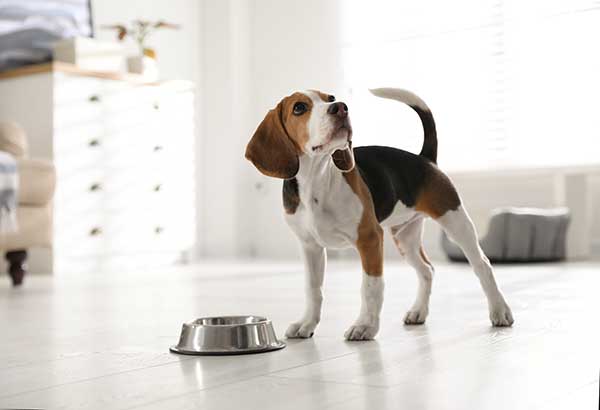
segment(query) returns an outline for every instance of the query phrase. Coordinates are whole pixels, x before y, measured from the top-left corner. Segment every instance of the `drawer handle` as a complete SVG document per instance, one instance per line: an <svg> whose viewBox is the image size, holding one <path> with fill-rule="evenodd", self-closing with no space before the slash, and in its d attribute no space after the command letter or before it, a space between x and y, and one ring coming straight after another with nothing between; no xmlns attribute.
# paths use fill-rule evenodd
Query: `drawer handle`
<svg viewBox="0 0 600 410"><path fill-rule="evenodd" d="M100 140L98 139L94 139L90 140L88 145L91 147L96 147L100 145Z"/></svg>
<svg viewBox="0 0 600 410"><path fill-rule="evenodd" d="M102 229L99 227L95 227L91 229L89 233L90 236L97 236L101 234L102 234Z"/></svg>
<svg viewBox="0 0 600 410"><path fill-rule="evenodd" d="M89 190L93 192L97 191L100 191L102 189L102 185L99 183L94 183L90 186Z"/></svg>
<svg viewBox="0 0 600 410"><path fill-rule="evenodd" d="M163 150L163 146L159 145L155 145L157 146L154 146L153 151L155 152Z"/></svg>
<svg viewBox="0 0 600 410"><path fill-rule="evenodd" d="M89 102L96 103L100 102L101 100L100 96L96 94L89 96Z"/></svg>
<svg viewBox="0 0 600 410"><path fill-rule="evenodd" d="M155 192L159 192L162 188L162 184L158 184L156 185L155 185L153 189Z"/></svg>
<svg viewBox="0 0 600 410"><path fill-rule="evenodd" d="M154 110L159 110L160 108L160 106L158 102L154 102L153 105Z"/></svg>
<svg viewBox="0 0 600 410"><path fill-rule="evenodd" d="M160 234L164 232L164 228L160 226L156 226L154 230L155 234L159 235Z"/></svg>

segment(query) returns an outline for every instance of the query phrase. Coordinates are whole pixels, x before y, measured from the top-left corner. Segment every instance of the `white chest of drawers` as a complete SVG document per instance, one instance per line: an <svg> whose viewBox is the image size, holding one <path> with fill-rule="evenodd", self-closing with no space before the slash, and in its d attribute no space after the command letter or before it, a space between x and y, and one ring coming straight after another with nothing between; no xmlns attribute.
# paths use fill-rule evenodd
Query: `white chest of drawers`
<svg viewBox="0 0 600 410"><path fill-rule="evenodd" d="M174 81L148 84L131 77L83 72L67 66L54 64L50 69L0 81L0 117L19 122L28 131L31 155L52 159L57 170L57 189L54 202L54 225L53 246L48 269L58 272L120 270L152 267L186 260L195 240L194 143L194 87L190 82Z"/></svg>

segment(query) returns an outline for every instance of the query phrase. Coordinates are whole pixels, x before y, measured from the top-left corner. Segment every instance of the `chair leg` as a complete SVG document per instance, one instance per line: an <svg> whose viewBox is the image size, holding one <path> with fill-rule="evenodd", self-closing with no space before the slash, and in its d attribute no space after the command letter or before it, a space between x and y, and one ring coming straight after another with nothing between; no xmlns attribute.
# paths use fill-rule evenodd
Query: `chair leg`
<svg viewBox="0 0 600 410"><path fill-rule="evenodd" d="M18 286L22 284L26 271L26 266L27 250L18 250L16 251L12 251L6 252L5 257L9 264L9 270L8 272L11 277L14 286Z"/></svg>

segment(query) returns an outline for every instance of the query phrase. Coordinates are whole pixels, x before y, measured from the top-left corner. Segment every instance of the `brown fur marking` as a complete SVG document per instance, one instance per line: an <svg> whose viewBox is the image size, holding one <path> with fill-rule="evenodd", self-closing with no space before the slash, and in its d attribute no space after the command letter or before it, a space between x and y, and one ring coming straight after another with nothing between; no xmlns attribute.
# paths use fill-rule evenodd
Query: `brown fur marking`
<svg viewBox="0 0 600 410"><path fill-rule="evenodd" d="M352 170L355 166L355 161L353 153L351 146L351 141L347 149L340 150L336 150L331 156L336 167L343 172L348 172Z"/></svg>
<svg viewBox="0 0 600 410"><path fill-rule="evenodd" d="M456 210L461 203L460 198L455 188L449 178L441 171L435 165L431 164L426 174L423 186L417 198L415 209L428 215L435 219L440 217L450 210Z"/></svg>
<svg viewBox="0 0 600 410"><path fill-rule="evenodd" d="M308 122L313 105L312 100L303 93L297 92L285 98L281 101L282 109L281 118L284 128L288 135L296 144L300 152L303 152L303 148L309 139ZM293 114L293 106L299 102L304 102L308 107L307 112L298 116Z"/></svg>
<svg viewBox="0 0 600 410"><path fill-rule="evenodd" d="M360 199L363 206L363 214L358 227L358 237L356 246L361 258L362 266L365 273L370 276L382 276L383 272L383 231L378 222L375 213L371 195L366 185L357 170L353 169L352 171L342 174L353 191Z"/></svg>
<svg viewBox="0 0 600 410"><path fill-rule="evenodd" d="M307 124L313 104L311 99L304 94L298 92L284 98L274 109L269 111L255 132L247 146L245 155L264 175L285 179L294 177L298 170L299 165L298 156L303 153L303 148L309 138L308 128ZM303 102L308 106L308 111L301 115L293 115L293 107L298 102Z"/></svg>
<svg viewBox="0 0 600 410"><path fill-rule="evenodd" d="M287 214L294 214L296 211L300 203L299 189L298 182L296 178L288 179L283 182L282 194L284 209Z"/></svg>

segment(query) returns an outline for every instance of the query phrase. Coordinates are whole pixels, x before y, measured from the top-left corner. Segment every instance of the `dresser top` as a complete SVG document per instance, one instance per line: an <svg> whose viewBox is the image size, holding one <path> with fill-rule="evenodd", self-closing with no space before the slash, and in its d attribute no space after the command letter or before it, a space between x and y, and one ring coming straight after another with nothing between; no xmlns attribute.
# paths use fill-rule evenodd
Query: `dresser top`
<svg viewBox="0 0 600 410"><path fill-rule="evenodd" d="M129 73L110 71L99 71L84 69L78 67L72 64L60 62L48 62L48 63L29 65L6 71L0 73L0 80L51 72L59 72L74 75L99 78L104 79L133 82L143 84L159 84L165 81L149 81L141 75Z"/></svg>

